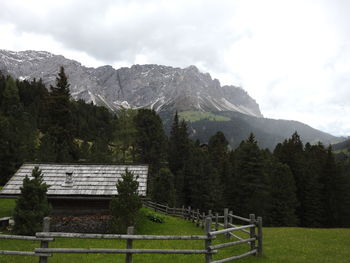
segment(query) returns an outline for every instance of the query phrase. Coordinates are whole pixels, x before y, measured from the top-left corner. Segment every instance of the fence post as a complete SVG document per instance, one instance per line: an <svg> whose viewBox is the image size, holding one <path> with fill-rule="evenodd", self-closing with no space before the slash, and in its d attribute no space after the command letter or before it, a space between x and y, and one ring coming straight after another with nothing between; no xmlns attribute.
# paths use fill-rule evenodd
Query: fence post
<svg viewBox="0 0 350 263"><path fill-rule="evenodd" d="M43 232L49 232L50 230L50 217L45 217L43 220ZM39 259L39 263L47 263L48 261L48 257L46 256L40 256ZM47 241L41 241L41 243L40 247L43 248L48 248L49 244L49 242Z"/></svg>
<svg viewBox="0 0 350 263"><path fill-rule="evenodd" d="M228 227L232 227L233 220L232 216L229 216L228 219L228 223L231 225ZM230 213L228 214L233 215L233 211L232 210L228 212Z"/></svg>
<svg viewBox="0 0 350 263"><path fill-rule="evenodd" d="M200 218L200 214L199 209L197 209L197 213L196 226L198 227L199 226Z"/></svg>
<svg viewBox="0 0 350 263"><path fill-rule="evenodd" d="M224 229L227 229L228 227L228 208L225 208L224 211ZM227 233L225 235L228 239L229 235L228 233Z"/></svg>
<svg viewBox="0 0 350 263"><path fill-rule="evenodd" d="M205 239L205 250L208 252L205 255L205 263L210 263L212 260L212 256L210 247L212 242L212 238L209 233L210 233L211 229L212 220L211 217L206 217L205 220L205 234L207 235L207 239Z"/></svg>
<svg viewBox="0 0 350 263"><path fill-rule="evenodd" d="M205 222L205 214L203 211L202 216L202 228L204 228Z"/></svg>
<svg viewBox="0 0 350 263"><path fill-rule="evenodd" d="M263 252L263 247L262 234L263 236L262 229L262 217L258 217L257 219L258 235L257 237L258 241L258 256L262 256Z"/></svg>
<svg viewBox="0 0 350 263"><path fill-rule="evenodd" d="M191 218L191 206L189 206L188 209L188 214L187 219L190 220Z"/></svg>
<svg viewBox="0 0 350 263"><path fill-rule="evenodd" d="M218 213L215 213L215 230L217 231L219 228L219 224L218 226L219 222L219 217Z"/></svg>
<svg viewBox="0 0 350 263"><path fill-rule="evenodd" d="M182 208L182 217L185 218L185 209L183 205Z"/></svg>
<svg viewBox="0 0 350 263"><path fill-rule="evenodd" d="M126 257L125 262L128 263L132 263L132 253L126 253ZM126 249L132 249L132 244L133 240L131 239L127 239L126 242ZM127 234L129 235L133 235L134 231L134 227L132 226L131 226L127 228Z"/></svg>
<svg viewBox="0 0 350 263"><path fill-rule="evenodd" d="M250 220L250 224L256 224L255 215L256 214L250 214L249 216ZM250 228L250 238L255 238L256 236L255 231L255 227L256 226ZM251 241L250 244L251 250L254 250L255 248L255 241Z"/></svg>
<svg viewBox="0 0 350 263"><path fill-rule="evenodd" d="M168 204L166 204L166 213L168 216Z"/></svg>

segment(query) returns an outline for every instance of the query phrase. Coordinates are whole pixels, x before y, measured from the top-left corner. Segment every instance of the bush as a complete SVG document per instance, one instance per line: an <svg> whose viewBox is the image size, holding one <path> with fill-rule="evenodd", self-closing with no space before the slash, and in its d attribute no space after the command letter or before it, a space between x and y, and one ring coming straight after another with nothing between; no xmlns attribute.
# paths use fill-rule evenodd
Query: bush
<svg viewBox="0 0 350 263"><path fill-rule="evenodd" d="M33 235L37 232L42 231L43 218L50 214L51 208L48 202L46 194L49 186L45 183L43 181L41 172L38 167L35 167L32 172L31 179L27 176L23 179L23 185L20 189L22 193L16 201L16 205L14 211L13 217L15 222L14 229L13 229L15 233L25 235Z"/></svg>
<svg viewBox="0 0 350 263"><path fill-rule="evenodd" d="M143 213L146 218L153 222L160 223L164 223L165 221L165 217L159 214L148 210L144 210Z"/></svg>
<svg viewBox="0 0 350 263"><path fill-rule="evenodd" d="M134 226L136 222L140 208L142 207L142 202L140 197L137 192L139 184L133 174L126 169L124 174L122 176L122 180L118 181L116 185L118 194L115 198L113 198L110 204L111 214L113 218L110 223L110 231L114 233L125 233L128 226Z"/></svg>

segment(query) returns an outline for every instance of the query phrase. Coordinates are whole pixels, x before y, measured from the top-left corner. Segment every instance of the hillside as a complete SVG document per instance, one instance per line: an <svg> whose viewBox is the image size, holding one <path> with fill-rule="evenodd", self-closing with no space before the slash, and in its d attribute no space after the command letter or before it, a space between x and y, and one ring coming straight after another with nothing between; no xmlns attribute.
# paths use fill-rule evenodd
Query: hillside
<svg viewBox="0 0 350 263"><path fill-rule="evenodd" d="M261 147L273 149L277 143L281 142L297 130L304 142L315 143L319 141L326 145L341 141L341 139L313 128L305 124L295 121L267 119L263 117L258 104L249 94L240 87L230 86L221 86L218 80L213 78L207 73L202 73L194 66L190 66L183 69L160 65L134 65L129 68L114 69L110 66L104 66L96 68L88 68L73 60L43 51L28 51L16 52L4 50L0 50L0 71L10 75L21 80L42 79L47 88L54 84L59 66L64 66L69 79L71 96L76 100L80 99L107 107L111 111L116 111L122 107L135 109L144 108L154 109L161 116L167 131L176 110L189 122L191 137L206 143L209 137L221 129L229 141L230 145L234 148L252 132L256 135Z"/></svg>
<svg viewBox="0 0 350 263"><path fill-rule="evenodd" d="M285 120L279 120L250 116L235 112L229 112L224 112L207 113L193 112L180 112L179 115L187 121L192 139L198 139L203 143L207 143L211 135L216 133L218 130L222 131L232 147L236 148L242 140L245 140L251 132L253 132L261 148L268 148L273 150L276 145L292 135L296 130L304 142L316 143L319 141L326 145L331 144L340 140L339 138L318 130L300 122ZM166 129L169 133L172 121L172 115L164 113L159 113L165 124Z"/></svg>

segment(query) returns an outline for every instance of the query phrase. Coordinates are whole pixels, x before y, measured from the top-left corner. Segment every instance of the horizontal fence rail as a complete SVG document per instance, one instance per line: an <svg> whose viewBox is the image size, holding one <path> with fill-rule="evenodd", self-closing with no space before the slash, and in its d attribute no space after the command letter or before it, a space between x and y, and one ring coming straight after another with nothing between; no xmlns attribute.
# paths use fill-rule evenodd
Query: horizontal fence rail
<svg viewBox="0 0 350 263"><path fill-rule="evenodd" d="M0 235L0 239L38 241L40 242L40 248L35 248L34 251L20 251L0 250L0 255L35 256L39 257L39 263L48 263L50 257L55 254L125 254L125 263L132 263L132 254L165 254L204 255L204 262L209 263L222 263L236 260L253 255L262 256L262 217L255 219L255 215L252 214L247 218L235 215L226 208L220 216L217 212L214 213L210 210L206 213L190 207L174 208L146 200L143 205L162 213L172 216L181 217L194 223L204 229L204 235L188 235L184 236L164 235L134 235L134 227L129 227L126 234L95 234L77 233L49 232L50 219L45 217L42 232L37 232L35 236ZM49 243L55 241L55 238L70 238L93 239L125 240L126 244L125 248L108 249L104 248L49 248ZM133 243L139 240L193 240L204 241L204 249L200 250L196 249L153 249L133 248ZM236 246L237 245L248 244L250 248L248 252L222 259L217 260L213 260L213 255L218 254L220 249ZM228 239L232 237L238 239L235 241L231 241L219 244L212 244L218 235L223 235ZM250 236L243 238L233 233L236 232L241 232ZM238 220L244 224L238 223L238 225L233 224L233 220Z"/></svg>
<svg viewBox="0 0 350 263"><path fill-rule="evenodd" d="M13 240L32 241L36 241L45 242L54 241L54 238L39 238L35 236L30 236L12 235L0 235L0 239L9 240ZM6 255L25 256L33 256L44 257L51 256L51 254L43 253L36 253L32 251L25 251L7 250L0 250L0 255Z"/></svg>
<svg viewBox="0 0 350 263"><path fill-rule="evenodd" d="M212 250L216 250L228 247L230 247L242 244L248 244L251 250L238 256L233 256L228 258L214 261L208 259L204 262L214 262L216 263L234 261L252 255L262 256L263 249L262 248L262 217L255 219L255 215L251 214L249 218L242 217L234 214L226 208L223 214L214 213L210 210L206 213L202 212L197 209L192 209L191 207L173 208L166 205L153 202L149 200L144 200L144 206L145 206L159 212L172 216L177 216L191 221L205 229L206 221L210 217L210 231L206 234L209 236L214 237L222 234L228 238L232 237L238 239L236 241L213 245L208 245L207 249ZM248 235L248 238L243 238L233 233L233 232L238 231ZM233 220L243 222L244 226L233 224ZM214 231L212 228L214 225Z"/></svg>

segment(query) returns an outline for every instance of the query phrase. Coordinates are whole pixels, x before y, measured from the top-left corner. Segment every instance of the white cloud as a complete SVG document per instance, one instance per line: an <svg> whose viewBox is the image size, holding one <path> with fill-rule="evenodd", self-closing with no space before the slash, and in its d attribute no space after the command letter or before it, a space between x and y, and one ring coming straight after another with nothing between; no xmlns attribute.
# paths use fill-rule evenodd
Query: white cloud
<svg viewBox="0 0 350 263"><path fill-rule="evenodd" d="M139 0L69 1L29 1L13 0L0 2L2 13L0 20L0 48L15 50L35 49L45 50L77 60L85 65L94 67L109 63L115 67L126 66L136 63L153 63L184 67L192 64L196 65L203 71L209 72L223 84L242 85L259 104L265 117L293 119L307 123L317 128L339 135L350 135L349 117L350 105L346 102L350 96L350 22L348 16L350 5L348 1L308 0L238 0L234 1L226 0L186 0L171 1L155 0L143 1Z"/></svg>

